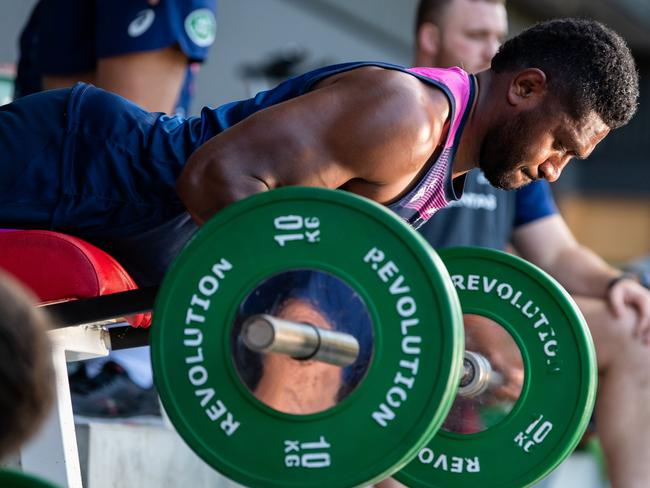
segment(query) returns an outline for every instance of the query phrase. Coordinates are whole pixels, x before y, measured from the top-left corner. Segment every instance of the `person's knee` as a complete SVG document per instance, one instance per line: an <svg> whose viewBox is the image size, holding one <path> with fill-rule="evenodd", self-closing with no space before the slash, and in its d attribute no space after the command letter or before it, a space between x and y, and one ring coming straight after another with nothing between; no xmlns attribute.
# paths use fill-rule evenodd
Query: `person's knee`
<svg viewBox="0 0 650 488"><path fill-rule="evenodd" d="M53 376L51 358L46 332L49 325L48 317L34 306L34 301L15 280L4 273L0 272L0 458L18 448L37 429L50 407L53 396Z"/></svg>
<svg viewBox="0 0 650 488"><path fill-rule="evenodd" d="M614 346L625 349L636 346L641 344L639 340L635 338L635 329L638 319L638 313L631 307L625 307L620 315L614 315L604 302L603 306L606 319L608 323L606 338L610 346Z"/></svg>
<svg viewBox="0 0 650 488"><path fill-rule="evenodd" d="M578 297L576 301L585 317L595 345L600 373L606 371L612 364L625 360L624 355L633 354L634 360L642 361L647 358L638 356L646 356L650 362L650 355L647 347L643 345L642 340L634 334L638 319L638 312L633 307L625 307L620 315L614 315L606 301L597 299Z"/></svg>
<svg viewBox="0 0 650 488"><path fill-rule="evenodd" d="M640 378L647 387L650 387L650 377L648 374L650 371L650 348L644 341L640 334L635 332L636 322L638 317L635 311L629 313L633 318L628 321L619 323L622 332L617 334L616 347L613 351L614 356L612 360L619 368L623 368L629 376Z"/></svg>

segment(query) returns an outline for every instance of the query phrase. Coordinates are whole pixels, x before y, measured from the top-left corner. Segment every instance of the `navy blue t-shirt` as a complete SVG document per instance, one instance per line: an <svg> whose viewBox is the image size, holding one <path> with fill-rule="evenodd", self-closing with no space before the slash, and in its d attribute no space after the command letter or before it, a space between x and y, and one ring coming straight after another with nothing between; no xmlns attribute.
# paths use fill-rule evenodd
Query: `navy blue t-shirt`
<svg viewBox="0 0 650 488"><path fill-rule="evenodd" d="M419 231L434 248L440 248L460 246L477 246L498 249L504 249L510 241L515 228L558 212L548 182L541 179L515 191L504 191L491 186L480 170L473 170L467 176L462 198L436 213Z"/></svg>

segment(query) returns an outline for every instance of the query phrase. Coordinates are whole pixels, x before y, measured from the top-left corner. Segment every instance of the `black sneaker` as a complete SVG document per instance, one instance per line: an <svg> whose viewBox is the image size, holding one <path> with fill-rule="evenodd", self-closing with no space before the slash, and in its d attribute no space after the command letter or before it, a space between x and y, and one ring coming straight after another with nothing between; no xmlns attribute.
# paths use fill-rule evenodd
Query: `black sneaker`
<svg viewBox="0 0 650 488"><path fill-rule="evenodd" d="M117 418L141 416L161 416L157 392L154 387L148 388L143 388L133 382L126 371L118 364L112 361L108 361L97 376L92 379L95 385L93 389L84 393L72 393L72 403L74 415L101 418Z"/></svg>
<svg viewBox="0 0 650 488"><path fill-rule="evenodd" d="M79 362L75 364L76 368L71 372L69 371L68 377L71 394L86 394L97 387L97 384L94 378L88 377L86 367L84 362Z"/></svg>

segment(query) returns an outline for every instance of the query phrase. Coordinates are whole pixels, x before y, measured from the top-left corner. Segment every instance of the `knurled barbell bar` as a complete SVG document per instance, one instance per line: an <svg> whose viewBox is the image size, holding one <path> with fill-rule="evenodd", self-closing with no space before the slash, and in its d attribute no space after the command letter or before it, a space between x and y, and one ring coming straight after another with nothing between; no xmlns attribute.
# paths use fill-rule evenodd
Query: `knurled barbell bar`
<svg viewBox="0 0 650 488"><path fill-rule="evenodd" d="M345 367L353 364L359 355L359 344L353 335L325 329L309 324L290 321L264 314L248 317L242 326L241 335L244 344L253 351L260 353L273 353L286 354L294 359L320 361L337 366ZM457 394L469 398L483 394L487 389L500 387L504 382L503 375L494 371L488 359L482 354L466 350L464 354L463 369Z"/></svg>

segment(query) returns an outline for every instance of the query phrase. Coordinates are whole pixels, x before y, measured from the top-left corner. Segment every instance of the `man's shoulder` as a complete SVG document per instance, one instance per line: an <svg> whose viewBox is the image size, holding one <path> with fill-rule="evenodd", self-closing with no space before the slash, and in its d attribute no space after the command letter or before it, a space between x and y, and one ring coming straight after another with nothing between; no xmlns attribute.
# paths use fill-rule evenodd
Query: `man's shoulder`
<svg viewBox="0 0 650 488"><path fill-rule="evenodd" d="M387 88L396 88L430 86L437 87L436 81L440 84L445 85L444 80L452 80L460 82L466 82L469 75L459 68L410 68L400 65L382 62L366 61L360 61L323 66L305 75L317 75L326 74L325 85L343 79L366 84L368 89Z"/></svg>
<svg viewBox="0 0 650 488"><path fill-rule="evenodd" d="M430 79L443 81L448 80L461 83L468 83L471 75L459 67L455 66L453 67L444 68L432 67L416 67L408 68L407 71Z"/></svg>
<svg viewBox="0 0 650 488"><path fill-rule="evenodd" d="M364 106L369 103L380 113L382 118L392 118L399 121L404 125L410 125L420 131L425 123L433 124L431 128L432 132L440 132L449 112L449 103L446 95L439 87L427 83L401 66L382 63L372 64L360 64L357 67L327 78L321 86L329 85L337 91L343 92L348 91L357 94L354 98L357 103Z"/></svg>

